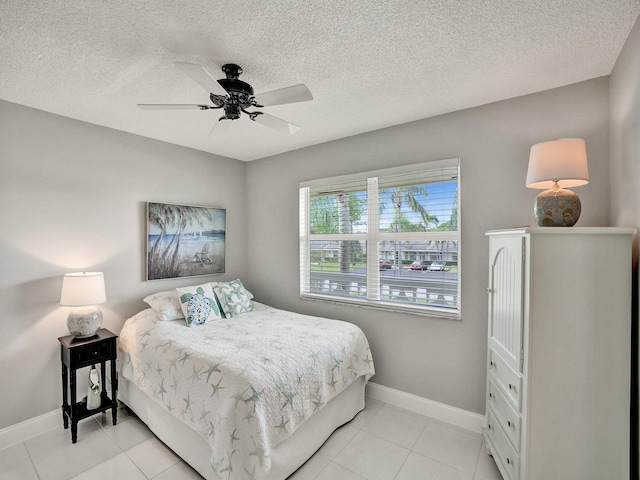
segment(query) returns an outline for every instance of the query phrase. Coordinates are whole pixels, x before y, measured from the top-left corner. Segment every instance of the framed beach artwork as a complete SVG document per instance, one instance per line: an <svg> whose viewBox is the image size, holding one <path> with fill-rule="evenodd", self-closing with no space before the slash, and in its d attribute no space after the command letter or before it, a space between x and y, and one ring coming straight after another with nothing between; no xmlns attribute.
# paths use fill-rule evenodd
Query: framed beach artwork
<svg viewBox="0 0 640 480"><path fill-rule="evenodd" d="M147 280L152 280L218 274L225 273L225 256L226 210L219 208L147 202Z"/></svg>

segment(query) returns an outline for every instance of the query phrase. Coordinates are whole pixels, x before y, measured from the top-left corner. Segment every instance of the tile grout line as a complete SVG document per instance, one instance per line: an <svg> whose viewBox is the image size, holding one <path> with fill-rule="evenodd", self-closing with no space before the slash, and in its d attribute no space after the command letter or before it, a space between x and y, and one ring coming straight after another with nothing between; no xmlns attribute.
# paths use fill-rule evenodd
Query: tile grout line
<svg viewBox="0 0 640 480"><path fill-rule="evenodd" d="M377 413L360 427L354 427L358 432L343 446L340 449L335 455L331 456L329 461L327 465L319 471L317 475L314 476L314 480L316 479L332 464L338 465L339 467L344 468L351 473L352 473L363 480L367 480L369 479L364 479L359 475L345 467L334 461L339 455L353 440L358 434L358 433L362 432L364 427L371 422L372 419ZM336 429L336 431L341 428L347 425L356 418L355 417L349 422ZM387 403L385 402L381 402L381 405L378 411ZM365 408L358 413L363 413L366 409L366 403ZM335 433L335 431L331 434Z"/></svg>
<svg viewBox="0 0 640 480"><path fill-rule="evenodd" d="M92 469L97 467L115 458L121 454L125 454L126 456L126 451L119 445L115 438L111 435L106 427L109 425L108 420L105 422L97 419L100 414L100 418L107 415L106 411L89 417L91 420L96 422L101 429L97 431L102 431L112 443L116 446L120 453L107 459L100 463L92 466L85 470L80 472L66 480L72 480L77 477L84 474ZM140 470L136 463L131 459L127 455L127 457L134 465L138 470ZM121 422L126 420L119 419L117 426ZM141 474L146 478L147 478L145 474L141 470Z"/></svg>
<svg viewBox="0 0 640 480"><path fill-rule="evenodd" d="M20 443L22 443L27 453L29 460L34 471L38 479L39 480L43 479L42 478L37 469L33 460L31 453L28 448L26 444L26 440Z"/></svg>
<svg viewBox="0 0 640 480"><path fill-rule="evenodd" d="M120 449L125 456L135 467L141 474L145 478L148 480L152 479L168 470L168 468L159 473L153 477L147 476L145 472L141 468L135 460L129 455L128 451L143 443L151 438L156 437L154 433L153 436L149 438L135 444L126 449L126 450L116 443L116 444ZM126 419L118 421L119 426L121 421L126 422L133 418L133 416L127 416ZM115 440L108 432L103 425L103 428L108 435L115 441Z"/></svg>

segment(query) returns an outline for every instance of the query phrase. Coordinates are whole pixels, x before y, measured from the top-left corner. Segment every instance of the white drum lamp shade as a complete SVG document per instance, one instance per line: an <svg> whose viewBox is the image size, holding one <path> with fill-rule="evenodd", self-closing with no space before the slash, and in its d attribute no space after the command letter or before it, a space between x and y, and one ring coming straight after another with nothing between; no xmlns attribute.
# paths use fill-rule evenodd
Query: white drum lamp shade
<svg viewBox="0 0 640 480"><path fill-rule="evenodd" d="M78 272L64 275L60 301L60 305L78 307L69 314L67 323L70 333L79 338L85 338L93 336L102 325L102 312L94 305L105 303L106 299L104 276L103 272Z"/></svg>
<svg viewBox="0 0 640 480"><path fill-rule="evenodd" d="M581 139L562 139L535 144L531 147L526 184L528 188L549 189L537 195L534 212L540 226L573 226L577 221L581 212L581 205L578 196L566 188L579 186L587 184L589 179L585 140Z"/></svg>

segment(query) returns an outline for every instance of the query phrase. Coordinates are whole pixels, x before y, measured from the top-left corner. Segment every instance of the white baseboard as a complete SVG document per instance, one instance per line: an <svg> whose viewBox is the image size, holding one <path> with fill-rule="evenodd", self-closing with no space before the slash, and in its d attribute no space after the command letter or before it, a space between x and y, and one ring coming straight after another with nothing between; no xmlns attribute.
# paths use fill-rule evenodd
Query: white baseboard
<svg viewBox="0 0 640 480"><path fill-rule="evenodd" d="M464 410L408 393L373 383L369 382L366 388L366 395L389 404L460 427L476 433L480 433L485 416Z"/></svg>
<svg viewBox="0 0 640 480"><path fill-rule="evenodd" d="M62 418L61 409L57 410L38 416L15 425L10 426L0 430L0 450L24 441L32 437L40 434L57 427L62 427Z"/></svg>
<svg viewBox="0 0 640 480"><path fill-rule="evenodd" d="M477 433L481 432L484 416L444 404L418 396L373 383L369 382L366 388L366 394L370 397L398 407L454 425ZM0 450L52 429L62 426L61 410L53 411L0 430Z"/></svg>

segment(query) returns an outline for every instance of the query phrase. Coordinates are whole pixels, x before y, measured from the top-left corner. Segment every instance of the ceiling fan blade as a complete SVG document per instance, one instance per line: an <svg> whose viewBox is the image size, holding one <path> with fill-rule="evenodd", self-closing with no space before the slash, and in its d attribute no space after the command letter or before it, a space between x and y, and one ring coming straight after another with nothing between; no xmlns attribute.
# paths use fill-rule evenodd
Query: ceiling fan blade
<svg viewBox="0 0 640 480"><path fill-rule="evenodd" d="M277 131L284 134L290 135L295 133L300 130L300 127L290 123L277 117L268 114L262 113L253 118L253 120L267 127Z"/></svg>
<svg viewBox="0 0 640 480"><path fill-rule="evenodd" d="M226 90L219 84L203 66L196 64L181 62L176 62L175 66L201 86L208 92L216 95L227 96L228 94Z"/></svg>
<svg viewBox="0 0 640 480"><path fill-rule="evenodd" d="M138 107L142 109L153 110L178 109L198 109L200 110L209 108L210 107L205 105L191 104L137 104Z"/></svg>
<svg viewBox="0 0 640 480"><path fill-rule="evenodd" d="M223 135L227 133L232 127L233 120L217 120L214 124L210 132L210 137L218 137Z"/></svg>
<svg viewBox="0 0 640 480"><path fill-rule="evenodd" d="M313 96L307 87L303 84L296 85L262 93L255 96L255 99L257 103L263 106L268 106L277 105L300 102L312 100Z"/></svg>

